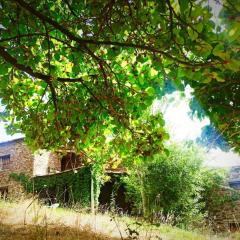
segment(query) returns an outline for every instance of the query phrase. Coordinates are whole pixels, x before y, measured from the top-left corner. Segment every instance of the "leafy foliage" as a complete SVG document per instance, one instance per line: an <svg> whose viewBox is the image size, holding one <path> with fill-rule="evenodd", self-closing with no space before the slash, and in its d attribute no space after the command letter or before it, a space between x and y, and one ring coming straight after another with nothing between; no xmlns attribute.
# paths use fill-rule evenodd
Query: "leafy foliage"
<svg viewBox="0 0 240 240"><path fill-rule="evenodd" d="M240 106L239 97L240 93L239 74L235 76L231 75L231 73L227 73L225 80L221 85L214 83L208 84L208 86L204 86L203 84L195 84L195 94L196 98L200 105L205 111L203 112L197 108L192 105L193 111L200 117L206 116L206 115L210 118L214 131L209 132L210 136L209 142L214 139L210 138L216 137L217 142L215 141L221 148L225 148L224 144L227 148L226 143L218 141L223 139L232 147L237 151L239 151L239 143L240 145L239 133L240 129L239 124L239 114ZM207 127L203 132L203 135L209 131L211 127ZM210 145L214 145L214 141L210 144Z"/></svg>
<svg viewBox="0 0 240 240"><path fill-rule="evenodd" d="M234 199L229 198L228 194L222 195L221 196L221 191L223 186L226 179L226 171L213 169L210 171L207 169L203 169L202 174L202 186L200 202L204 202L204 210L208 212L210 216L215 208L216 209L217 209L223 205L224 203L233 201Z"/></svg>
<svg viewBox="0 0 240 240"><path fill-rule="evenodd" d="M141 161L148 158L153 156L158 153L165 150L164 145L164 141L170 137L167 133L164 128L164 122L163 117L161 113L153 114L148 110L143 113L141 117L136 120L132 120L129 126L131 130L127 135L124 131L124 134L119 134L113 138L113 140L109 143L110 147L115 154L118 153L118 155L123 161L125 165L128 164L128 160L130 159L130 165L133 159L136 161Z"/></svg>
<svg viewBox="0 0 240 240"><path fill-rule="evenodd" d="M173 146L175 145L169 147L169 154L157 154L152 160L133 167L130 172L129 176L124 179L128 187L128 195L130 199L134 199L135 206L137 212L142 209L142 211L146 217L158 221L162 218L162 214L166 219L170 216L173 217L173 224L188 224L202 220L206 210L210 210L206 207L213 190L217 190L223 181L223 177L216 171L213 175L210 170L204 169L201 165L202 162L200 153L192 146Z"/></svg>
<svg viewBox="0 0 240 240"><path fill-rule="evenodd" d="M239 70L239 7L236 1L223 1L222 28L216 25L212 19L212 12L207 0L199 1L97 1L39 0L32 2L25 0L0 1L0 13L0 96L6 108L2 118L10 122L8 128L9 132L24 132L28 143L37 148L55 149L63 147L92 151L102 147L106 140L104 133L110 129L123 135L125 130L132 132L129 126L132 121L137 121L141 115L152 103L167 79L174 81L174 85L182 90L183 86L181 82L185 81L196 89L195 96L199 95L198 100L205 97L205 91L200 95L200 89L217 85L220 96L227 82L234 87L236 97L238 90L238 78L234 77ZM219 129L226 121L225 113L217 113L207 104L201 104L208 111L215 116L213 121ZM238 134L239 123L237 119L229 130L229 141L237 147L239 142ZM233 106L238 105L235 96ZM230 105L230 112L234 111ZM236 135L232 139L231 134Z"/></svg>
<svg viewBox="0 0 240 240"><path fill-rule="evenodd" d="M239 59L240 55L239 48L240 44L239 31L236 29L239 28L239 5L237 1L226 1L225 4L220 13L222 25L219 25L217 29L220 38L213 49L211 55L223 60L222 71L216 74L215 70L207 70L204 75L198 73L206 79L202 82L196 81L188 81L194 90L194 95L195 97L192 102L197 101L204 110L204 112L199 108L195 108L192 104L192 109L197 113L199 117L206 115L210 118L212 124L223 137L236 151L240 151L240 141L239 134L240 128L239 121L240 99L239 97L240 93L240 75L239 68L240 70ZM213 79L217 81L209 81L208 75Z"/></svg>
<svg viewBox="0 0 240 240"><path fill-rule="evenodd" d="M90 207L91 195L90 197L91 191L91 167L84 167L77 170L77 172L73 171L65 172L58 175L57 174L41 177L36 177L33 179L31 179L23 173L19 174L13 173L9 176L16 181L20 182L28 193L32 193L35 192L41 195L41 194L45 193L48 197L52 190L56 198L57 202L64 204L66 204L66 200L68 200L68 204L80 203L82 207ZM94 177L94 192L95 202L97 203L99 191L100 191L100 182ZM68 199L65 199L65 194L68 194Z"/></svg>

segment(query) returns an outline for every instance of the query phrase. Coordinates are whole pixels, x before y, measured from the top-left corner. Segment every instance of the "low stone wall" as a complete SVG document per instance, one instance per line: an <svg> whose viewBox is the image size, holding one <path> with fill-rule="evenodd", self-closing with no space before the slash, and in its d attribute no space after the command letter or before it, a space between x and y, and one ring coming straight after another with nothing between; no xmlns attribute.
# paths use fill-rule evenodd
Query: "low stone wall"
<svg viewBox="0 0 240 240"><path fill-rule="evenodd" d="M216 195L215 194L216 200L215 204L213 204L210 208L211 212L210 210L209 222L212 226L215 231L239 231L240 229L240 191L227 187L225 187L218 191Z"/></svg>

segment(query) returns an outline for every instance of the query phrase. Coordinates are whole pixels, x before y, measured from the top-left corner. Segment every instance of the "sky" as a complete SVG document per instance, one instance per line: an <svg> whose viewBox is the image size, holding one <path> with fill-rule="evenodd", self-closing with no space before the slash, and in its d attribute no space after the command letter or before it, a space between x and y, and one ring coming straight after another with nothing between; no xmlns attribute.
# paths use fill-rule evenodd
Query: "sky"
<svg viewBox="0 0 240 240"><path fill-rule="evenodd" d="M187 88L184 97L181 96L180 92L176 91L170 95L166 95L161 101L156 100L154 103L154 107L155 111L159 110L164 113L164 118L166 123L166 127L170 135L172 141L177 142L188 140L194 140L201 135L201 128L204 126L209 124L210 122L208 118L203 119L202 121L197 118L191 119L188 113L191 111L188 104L190 100L192 90L189 88ZM240 165L240 155L235 153L231 151L225 152L219 149L211 149L206 153L205 158L205 165L212 167L226 168Z"/></svg>
<svg viewBox="0 0 240 240"><path fill-rule="evenodd" d="M21 134L16 134L12 136L7 134L5 129L4 127L4 123L0 121L0 142L8 141L14 139L19 138L24 136ZM4 109L4 108L1 104L1 100L0 103L0 111L1 113Z"/></svg>
<svg viewBox="0 0 240 240"><path fill-rule="evenodd" d="M185 92L185 97L181 96L180 92L176 91L171 94L166 95L161 101L156 100L154 103L155 106L152 108L158 109L164 114L164 118L166 123L166 126L170 134L172 141L194 140L201 135L201 128L206 125L210 123L208 117L201 121L196 118L191 119L188 114L190 111L189 105L188 103L191 97L191 89L187 88Z"/></svg>
<svg viewBox="0 0 240 240"><path fill-rule="evenodd" d="M0 122L0 142L8 141L14 139L19 138L25 136L22 134L16 134L12 136L11 135L7 135L7 134L4 128L4 123Z"/></svg>

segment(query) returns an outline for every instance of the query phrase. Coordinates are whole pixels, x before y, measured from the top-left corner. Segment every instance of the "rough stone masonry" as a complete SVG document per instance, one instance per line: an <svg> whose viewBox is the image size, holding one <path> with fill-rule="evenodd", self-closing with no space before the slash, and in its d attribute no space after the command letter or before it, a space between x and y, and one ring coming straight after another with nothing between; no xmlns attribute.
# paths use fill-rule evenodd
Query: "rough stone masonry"
<svg viewBox="0 0 240 240"><path fill-rule="evenodd" d="M24 194L23 188L21 184L11 179L9 176L10 173L24 173L30 177L42 175L45 175L59 171L61 171L61 163L59 158L57 154L48 152L44 150L40 150L34 153L24 144L24 140L25 139L21 138L10 141L0 143L0 193L2 197L6 197L7 194L9 198L10 197L18 197Z"/></svg>

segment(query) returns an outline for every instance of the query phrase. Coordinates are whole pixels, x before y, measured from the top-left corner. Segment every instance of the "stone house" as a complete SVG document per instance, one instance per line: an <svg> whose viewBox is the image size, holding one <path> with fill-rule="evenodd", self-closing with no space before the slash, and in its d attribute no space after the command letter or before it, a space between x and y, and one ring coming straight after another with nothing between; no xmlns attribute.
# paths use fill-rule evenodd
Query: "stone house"
<svg viewBox="0 0 240 240"><path fill-rule="evenodd" d="M28 176L41 179L50 176L57 176L61 177L63 173L71 171L74 169L79 169L84 165L82 161L85 156L76 156L73 152L69 151L67 153L57 152L54 153L43 150L38 150L37 152L33 153L25 143L23 138L0 143L0 198L13 197L19 197L25 192L23 186L18 182L13 180L10 176L11 173L16 173L18 174L23 173ZM228 180L223 188L218 193L219 199L224 198L230 199L232 201L226 201L217 207L212 209L212 224L214 229L218 231L230 231L240 230L240 166L231 169ZM102 186L98 201L103 204L109 204L114 183L114 180ZM124 209L128 203L123 198L125 189L121 186L117 195L119 199L119 206ZM114 172L120 175L124 173L121 170L120 172ZM115 174L111 170L109 174ZM91 191L91 187L89 185L89 191Z"/></svg>
<svg viewBox="0 0 240 240"><path fill-rule="evenodd" d="M42 176L52 174L71 169L81 166L81 159L77 157L71 153L69 153L64 156L60 153L54 153L43 150L38 150L37 152L33 153L28 146L24 142L24 138L17 139L0 143L0 197L5 198L8 196L15 197L24 192L21 184L11 179L10 174L15 173L19 174L22 173L30 177Z"/></svg>
<svg viewBox="0 0 240 240"><path fill-rule="evenodd" d="M10 175L13 173L18 175L23 174L36 182L45 182L49 180L55 183L68 175L75 174L75 180L77 180L78 184L65 182L58 186L54 185L53 187L41 188L40 193L37 189L37 185L35 185L35 189L38 193L40 198L44 199L46 195L51 199L56 199L56 195L62 190L61 187L64 187L63 196L67 195L73 195L72 193L77 190L78 193L85 191L89 197L87 202L93 209L96 195L100 204L108 204L110 201L112 192L114 187L115 177L120 175L126 170L122 169L112 169L106 170L113 180L110 184L110 182L101 187L101 192L100 196L96 194L97 188L92 181L94 181L91 172L87 173L90 166L85 166L83 162L87 162L88 158L85 153L77 155L71 151L65 151L51 152L44 150L39 150L33 153L29 147L24 142L24 138L17 139L0 143L0 198L14 198L19 197L26 193L26 190L21 182L16 180ZM127 204L124 200L124 189L121 185L117 192L116 203L117 201L119 207L123 208L127 208ZM80 171L84 172L85 168L85 175ZM78 189L72 189L73 186ZM69 199L69 196L63 199L68 199ZM81 196L77 199L81 200ZM69 191L71 188L71 194Z"/></svg>
<svg viewBox="0 0 240 240"><path fill-rule="evenodd" d="M9 175L10 173L14 172L18 173L23 172L30 176L33 174L33 155L30 151L23 143L23 139L16 139L16 140L5 142L0 143L0 191L1 197L5 198L8 195L16 195L19 191L20 193L22 189L21 185L10 180Z"/></svg>

